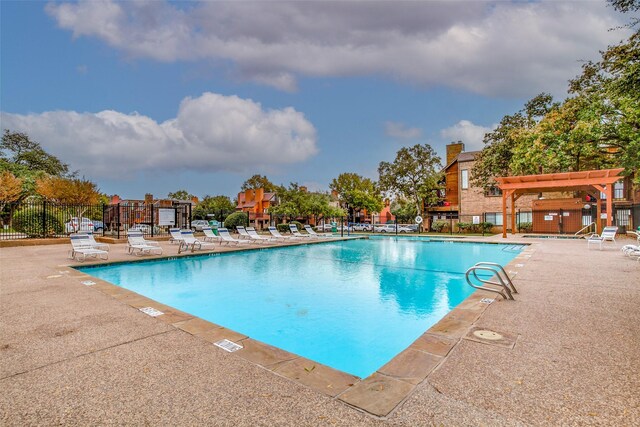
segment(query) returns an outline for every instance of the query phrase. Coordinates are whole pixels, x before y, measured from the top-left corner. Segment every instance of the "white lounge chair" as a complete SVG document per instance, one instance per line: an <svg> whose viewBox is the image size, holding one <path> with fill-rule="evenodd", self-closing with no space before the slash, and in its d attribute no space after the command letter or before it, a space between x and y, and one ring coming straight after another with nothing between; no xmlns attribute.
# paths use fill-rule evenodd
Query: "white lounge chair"
<svg viewBox="0 0 640 427"><path fill-rule="evenodd" d="M230 243L234 243L237 245L244 244L248 244L251 242L248 240L242 240L233 238L230 234L227 228L219 228L218 231L219 235L221 239L221 243L226 241L227 245Z"/></svg>
<svg viewBox="0 0 640 427"><path fill-rule="evenodd" d="M308 225L304 225L305 230L309 233L309 235L319 238L332 238L332 236L326 235L322 235L315 232L311 226L307 224Z"/></svg>
<svg viewBox="0 0 640 427"><path fill-rule="evenodd" d="M255 229L254 227L247 227L246 230L247 233L250 238L260 243L269 244L277 243L276 238L274 237L266 237L258 234Z"/></svg>
<svg viewBox="0 0 640 427"><path fill-rule="evenodd" d="M92 231L81 231L76 234L84 234L88 236L89 237L88 241L90 246L96 249L99 249L104 250L108 252L110 248L109 249L109 245L105 243L101 243L96 241Z"/></svg>
<svg viewBox="0 0 640 427"><path fill-rule="evenodd" d="M293 236L287 236L283 235L279 232L275 226L269 226L268 229L272 236L282 241L291 240L301 240L301 238Z"/></svg>
<svg viewBox="0 0 640 427"><path fill-rule="evenodd" d="M291 232L293 236L300 238L308 239L310 238L314 238L314 236L307 234L305 235L300 233L298 229L296 224L289 224L289 227Z"/></svg>
<svg viewBox="0 0 640 427"><path fill-rule="evenodd" d="M210 227L203 227L202 230L204 234L203 240L206 241L212 241L221 242L221 238L214 233L212 228Z"/></svg>
<svg viewBox="0 0 640 427"><path fill-rule="evenodd" d="M182 252L183 249L187 251L190 247L193 253L196 249L200 250L205 249L209 249L213 250L215 247L214 243L199 241L201 240L196 239L192 230L182 230L181 233L182 240L179 248L178 253Z"/></svg>
<svg viewBox="0 0 640 427"><path fill-rule="evenodd" d="M611 241L615 244L615 236L617 232L618 228L617 226L606 226L600 235L596 234L593 234L587 238L588 246L589 249L591 244L598 244L600 251L602 248L602 244L607 241Z"/></svg>
<svg viewBox="0 0 640 427"><path fill-rule="evenodd" d="M74 234L70 236L71 246L70 254L69 258L76 259L81 262L85 261L88 256L108 260L108 252L91 246L89 236L86 234Z"/></svg>
<svg viewBox="0 0 640 427"><path fill-rule="evenodd" d="M251 240L251 236L248 233L244 226L236 226L236 231L238 232L239 236L240 239Z"/></svg>
<svg viewBox="0 0 640 427"><path fill-rule="evenodd" d="M143 236L142 232L135 230L129 230L127 234L128 241L127 246L127 250L129 254L134 254L141 255L146 253L150 254L154 252L161 256L163 251L157 242L147 241Z"/></svg>
<svg viewBox="0 0 640 427"><path fill-rule="evenodd" d="M173 244L181 244L183 239L183 238L181 234L181 230L178 228L171 228L169 229L170 237L169 242Z"/></svg>
<svg viewBox="0 0 640 427"><path fill-rule="evenodd" d="M629 244L622 246L621 251L626 255L633 256L634 252L640 252L640 234L633 232L627 232L627 234L635 235L636 237L636 244Z"/></svg>

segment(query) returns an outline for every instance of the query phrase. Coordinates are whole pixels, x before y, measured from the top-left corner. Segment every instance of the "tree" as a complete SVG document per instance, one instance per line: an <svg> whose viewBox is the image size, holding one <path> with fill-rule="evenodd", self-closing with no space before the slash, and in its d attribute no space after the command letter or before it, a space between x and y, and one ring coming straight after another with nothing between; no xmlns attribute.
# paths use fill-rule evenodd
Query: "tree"
<svg viewBox="0 0 640 427"><path fill-rule="evenodd" d="M414 203L417 212L422 215L424 211L424 207L435 204L439 199L437 190L441 187L440 182L442 175L440 171L442 167L440 159L430 145L426 144L422 145L418 144L411 147L404 147L399 150L393 163L381 162L378 167L379 177L379 184L382 189L403 198L410 200Z"/></svg>
<svg viewBox="0 0 640 427"><path fill-rule="evenodd" d="M581 75L570 82L569 89L570 96L561 103L553 103L550 97L543 94L529 101L523 110L511 116L505 116L496 130L485 136L485 147L476 159L472 175L473 183L486 189L494 185L493 176L503 176L575 171L616 167L623 167L626 175L632 176L636 184L640 184L640 73L640 35L637 31L629 39L602 52L602 61L584 63Z"/></svg>
<svg viewBox="0 0 640 427"><path fill-rule="evenodd" d="M494 177L512 175L514 153L516 149L521 146L534 149L530 130L535 127L544 116L559 105L553 102L552 95L541 93L526 103L523 109L512 115L506 115L495 130L486 134L484 138L485 147L476 157L471 179L474 185L488 189L496 184ZM531 164L539 165L539 163L531 162ZM534 154L529 157L534 159Z"/></svg>
<svg viewBox="0 0 640 427"><path fill-rule="evenodd" d="M244 191L251 189L263 188L265 192L273 192L277 191L279 187L271 182L267 177L257 174L251 177L244 182L241 187L241 190Z"/></svg>
<svg viewBox="0 0 640 427"><path fill-rule="evenodd" d="M397 198L391 205L390 210L393 215L397 217L405 219L414 218L418 213L416 209L416 205L411 201L405 200L407 199Z"/></svg>
<svg viewBox="0 0 640 427"><path fill-rule="evenodd" d="M220 195L214 197L206 195L193 210L193 217L197 219L206 219L208 214L217 215L215 218L221 221L228 212L235 210L235 205L233 204L228 196ZM221 212L223 216L219 216Z"/></svg>
<svg viewBox="0 0 640 427"><path fill-rule="evenodd" d="M375 182L368 178L363 177L355 173L341 173L338 177L333 179L329 187L338 194L341 205L351 211L357 211L365 209L369 212L380 212L383 207L383 201L378 188Z"/></svg>
<svg viewBox="0 0 640 427"><path fill-rule="evenodd" d="M98 203L102 196L95 183L84 179L70 178L65 178L57 176L47 176L36 181L36 192L48 201L63 205L68 205L74 211L74 215L79 219L78 224L80 223L80 219L87 210Z"/></svg>
<svg viewBox="0 0 640 427"><path fill-rule="evenodd" d="M12 172L16 175L20 175L28 172L43 172L49 175L60 176L65 176L69 174L69 169L68 165L62 162L56 157L44 151L38 142L33 141L24 133L10 131L5 128L2 138L2 142L0 146L1 152L0 157L5 168L13 168Z"/></svg>
<svg viewBox="0 0 640 427"><path fill-rule="evenodd" d="M166 196L170 199L179 200L190 200L194 198L195 196L191 194L187 191L183 189L182 189L175 192L171 192Z"/></svg>
<svg viewBox="0 0 640 427"><path fill-rule="evenodd" d="M278 190L279 200L278 205L269 208L269 212L276 215L285 215L293 218L310 215L329 217L339 217L344 216L345 212L341 209L330 205L330 198L328 194L309 192L305 191L296 183L291 183L288 188L282 187Z"/></svg>
<svg viewBox="0 0 640 427"><path fill-rule="evenodd" d="M22 197L23 191L22 180L16 177L9 171L5 170L0 173L0 219L4 226L4 210L7 205L17 202ZM10 212L9 218L11 218L11 214Z"/></svg>

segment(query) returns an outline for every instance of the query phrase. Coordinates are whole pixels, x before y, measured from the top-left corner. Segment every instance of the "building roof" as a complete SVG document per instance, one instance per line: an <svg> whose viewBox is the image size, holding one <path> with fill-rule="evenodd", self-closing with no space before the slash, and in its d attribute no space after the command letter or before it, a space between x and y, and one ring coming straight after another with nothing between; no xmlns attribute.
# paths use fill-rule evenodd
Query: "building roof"
<svg viewBox="0 0 640 427"><path fill-rule="evenodd" d="M475 160L475 157L481 152L479 151L472 151L470 152L463 152L458 155L456 159L457 161L462 162L471 161Z"/></svg>
<svg viewBox="0 0 640 427"><path fill-rule="evenodd" d="M454 163L459 162L473 161L477 155L481 151L472 151L470 152L462 152L452 160L449 164L445 166L444 170L446 170L454 164Z"/></svg>
<svg viewBox="0 0 640 427"><path fill-rule="evenodd" d="M263 196L262 201L269 201L273 199L275 197L276 193L274 192L265 192Z"/></svg>

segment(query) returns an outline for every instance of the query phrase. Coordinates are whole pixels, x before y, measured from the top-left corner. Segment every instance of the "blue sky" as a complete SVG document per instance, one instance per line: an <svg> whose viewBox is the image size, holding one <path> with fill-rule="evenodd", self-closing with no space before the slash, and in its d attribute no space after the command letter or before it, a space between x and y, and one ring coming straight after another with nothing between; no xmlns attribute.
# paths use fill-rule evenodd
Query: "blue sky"
<svg viewBox="0 0 640 427"><path fill-rule="evenodd" d="M327 190L331 179L343 172L354 172L376 179L379 161L391 161L399 147L428 142L443 158L445 144L461 138L469 151L482 148L482 136L505 116L520 109L525 101L543 90L563 98L568 80L579 73L581 60L597 59L599 50L626 37L624 31L607 31L623 21L602 1L562 2L201 2L21 2L1 1L0 103L2 127L27 133L49 151L98 184L103 192L127 198L142 198L147 191L159 197L182 188L198 196L223 194L235 197L243 180L258 172L279 183L297 182L316 190Z"/></svg>

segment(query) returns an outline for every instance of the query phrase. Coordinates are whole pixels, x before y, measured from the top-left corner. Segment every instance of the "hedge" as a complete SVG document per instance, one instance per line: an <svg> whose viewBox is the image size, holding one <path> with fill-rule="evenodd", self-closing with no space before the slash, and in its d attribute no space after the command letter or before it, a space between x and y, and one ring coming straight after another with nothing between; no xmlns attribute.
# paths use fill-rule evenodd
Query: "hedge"
<svg viewBox="0 0 640 427"><path fill-rule="evenodd" d="M43 227L43 212L42 207L26 207L15 212L12 219L12 225L15 230L31 237L46 237L64 234L64 226L58 218L50 212L46 212L44 216L46 227Z"/></svg>
<svg viewBox="0 0 640 427"><path fill-rule="evenodd" d="M224 221L224 227L233 230L235 230L237 226L246 226L248 222L248 217L246 213L242 212L237 212L229 215Z"/></svg>

